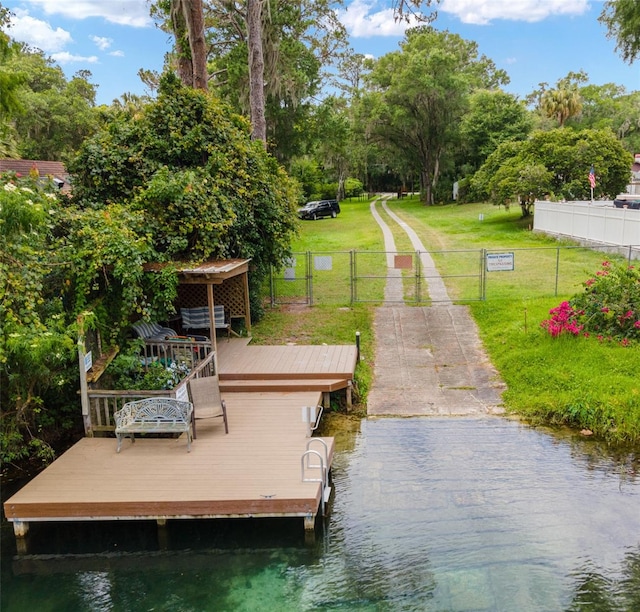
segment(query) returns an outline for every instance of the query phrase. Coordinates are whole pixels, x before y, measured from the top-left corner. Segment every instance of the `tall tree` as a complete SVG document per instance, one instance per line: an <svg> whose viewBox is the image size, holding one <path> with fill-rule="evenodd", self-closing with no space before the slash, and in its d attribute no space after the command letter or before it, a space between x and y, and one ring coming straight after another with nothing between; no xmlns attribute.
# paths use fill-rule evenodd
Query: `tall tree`
<svg viewBox="0 0 640 612"><path fill-rule="evenodd" d="M23 81L24 75L6 70L5 65L9 58L17 52L17 46L3 30L10 25L10 15L7 9L0 5L0 119L14 113L21 108L18 93L18 89Z"/></svg>
<svg viewBox="0 0 640 612"><path fill-rule="evenodd" d="M374 134L378 141L387 143L408 161L413 159L419 168L421 189L427 204L432 204L445 153L452 154L458 137L458 126L467 107L469 94L478 87L491 88L506 81L506 74L496 69L493 63L483 56L479 58L476 44L448 32L440 32L428 26L408 31L399 51L388 54L379 59L368 78L376 104L372 105L372 119L375 123Z"/></svg>
<svg viewBox="0 0 640 612"><path fill-rule="evenodd" d="M7 65L10 58L18 52L18 45L2 30L10 25L10 12L0 4L0 157L14 157L17 153L15 132L12 122L13 117L19 112L23 110L19 97L20 88L26 78L26 74L10 70Z"/></svg>
<svg viewBox="0 0 640 612"><path fill-rule="evenodd" d="M295 2L284 0L205 0L206 35L209 46L209 64L212 88L237 111L250 117L256 134L264 135L271 151L280 146L287 151L286 158L299 148L306 130L298 125L305 120L308 114L305 104L318 91L322 65L329 63L346 44L346 31L338 20L331 0L302 0ZM262 112L265 116L266 130L262 129ZM161 15L156 4L154 13ZM280 149L276 152L281 159Z"/></svg>
<svg viewBox="0 0 640 612"><path fill-rule="evenodd" d="M350 134L348 117L346 113L346 104L344 99L331 96L324 100L317 110L316 121L318 125L318 147L316 153L323 162L324 167L332 170L338 183L337 197L342 200L345 196L345 182L350 166L349 136Z"/></svg>
<svg viewBox="0 0 640 612"><path fill-rule="evenodd" d="M627 93L624 86L609 83L602 85L586 85L579 90L583 103L583 107L579 122L576 124L581 128L592 128L596 129L609 128L613 130L621 140L626 149L632 153L640 150L640 92Z"/></svg>
<svg viewBox="0 0 640 612"><path fill-rule="evenodd" d="M579 92L574 88L559 88L546 91L541 98L541 109L547 117L554 119L557 123L559 127L563 127L565 123L569 118L577 116L580 112L582 108L582 104Z"/></svg>
<svg viewBox="0 0 640 612"><path fill-rule="evenodd" d="M183 84L199 89L208 90L208 71L207 66L208 50L205 38L205 25L203 0L171 0L168 9L171 28L175 37L178 60L178 73ZM264 67L262 37L262 17L263 7L269 0L246 0L244 11L248 49L248 62L250 93L250 116L253 128L252 136L256 139L266 142L266 133L264 91ZM224 0L213 0L210 6L229 11L236 17L239 10L237 3ZM166 0L159 0L154 11L167 11Z"/></svg>
<svg viewBox="0 0 640 612"><path fill-rule="evenodd" d="M463 116L460 127L461 131L461 149L463 159L462 163L470 165L475 171L494 150L503 142L511 140L524 140L531 130L532 123L530 114L526 109L523 102L518 101L516 97L500 90L479 90L470 95L468 112Z"/></svg>
<svg viewBox="0 0 640 612"><path fill-rule="evenodd" d="M435 12L428 15L422 13L421 11L423 6L427 8L434 4L439 4L441 0L392 0L392 10L393 8L395 18L404 20L408 22L413 18L415 20L425 22L432 22L437 16Z"/></svg>
<svg viewBox="0 0 640 612"><path fill-rule="evenodd" d="M250 115L252 127L252 138L263 141L266 149L266 129L264 83L264 73L265 67L263 53L262 24L262 8L268 0L247 0L246 14L248 51L248 64L250 79Z"/></svg>
<svg viewBox="0 0 640 612"><path fill-rule="evenodd" d="M172 30L175 37L178 60L178 73L183 84L198 89L207 90L208 84L207 59L207 49L205 37L203 6L202 0L171 0L168 9ZM158 3L166 10L166 0Z"/></svg>
<svg viewBox="0 0 640 612"><path fill-rule="evenodd" d="M527 103L535 105L541 118L547 118L553 120L557 127L562 127L570 119L579 117L582 109L582 100L580 94L580 86L588 82L588 75L582 70L577 72L570 71L566 76L559 79L554 88L549 88L547 83L540 83L539 88L527 96ZM541 124L540 129L546 129Z"/></svg>
<svg viewBox="0 0 640 612"><path fill-rule="evenodd" d="M98 112L95 106L96 86L90 82L91 76L90 71L79 71L68 81L61 68L39 51L23 46L7 61L6 68L10 73L22 75L23 84L19 91L22 112L14 114L13 123L17 139L17 146L20 156L30 159L64 160L76 152L84 139L97 128Z"/></svg>
<svg viewBox="0 0 640 612"><path fill-rule="evenodd" d="M640 3L636 0L607 0L604 4L602 12L598 20L607 27L609 38L616 38L616 50L620 52L624 60L630 64L635 61L640 53Z"/></svg>

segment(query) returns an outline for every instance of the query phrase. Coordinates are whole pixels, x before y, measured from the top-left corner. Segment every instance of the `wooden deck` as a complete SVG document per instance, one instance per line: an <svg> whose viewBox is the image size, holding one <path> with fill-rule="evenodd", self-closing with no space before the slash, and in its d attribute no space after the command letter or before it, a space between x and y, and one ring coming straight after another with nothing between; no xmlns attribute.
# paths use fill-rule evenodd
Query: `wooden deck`
<svg viewBox="0 0 640 612"><path fill-rule="evenodd" d="M352 378L357 360L357 350L355 345L313 345L309 346L301 345L272 346L248 345L242 339L218 340L217 348L219 356L218 363L220 379L305 379Z"/></svg>
<svg viewBox="0 0 640 612"><path fill-rule="evenodd" d="M350 389L357 361L356 346L247 346L248 339L219 339L217 349L221 391L228 410L229 434L225 435L221 419L197 420L197 435L188 454L185 435L178 438L137 438L135 444L125 439L121 452L117 454L115 437L88 437L81 440L3 504L5 517L12 522L17 536L26 535L30 521L140 520L152 519L162 523L168 519L266 517L302 517L306 529L312 529L326 493L321 483L304 481L302 473L302 455L309 448L308 425L303 419L302 410L304 406L318 406L331 390ZM334 448L333 438L322 438L328 449L327 464L330 469ZM305 472L305 477L319 478L319 469L313 468ZM321 442L312 442L311 450L324 452Z"/></svg>
<svg viewBox="0 0 640 612"><path fill-rule="evenodd" d="M6 519L13 521L17 536L30 521L202 518L287 516L304 518L308 524L313 522L320 506L322 491L321 482L302 482L301 459L308 445L307 425L302 419L302 405L317 405L319 393L239 393L224 395L228 408L229 434L225 435L221 419L197 420L197 438L188 454L184 435L177 439L140 438L133 444L127 439L118 455L115 438L83 438L4 504ZM330 465L333 455L333 438L322 438L328 446ZM313 469L306 475L316 477L318 470ZM317 450L321 445L315 442L311 447Z"/></svg>
<svg viewBox="0 0 640 612"><path fill-rule="evenodd" d="M275 346L247 345L249 339L233 339L219 340L217 346L218 356L218 366L221 390L229 392L256 391L260 392L271 391L322 391L325 395L325 406L328 393L347 388L347 405L351 405L350 387L358 360L356 345L299 345Z"/></svg>

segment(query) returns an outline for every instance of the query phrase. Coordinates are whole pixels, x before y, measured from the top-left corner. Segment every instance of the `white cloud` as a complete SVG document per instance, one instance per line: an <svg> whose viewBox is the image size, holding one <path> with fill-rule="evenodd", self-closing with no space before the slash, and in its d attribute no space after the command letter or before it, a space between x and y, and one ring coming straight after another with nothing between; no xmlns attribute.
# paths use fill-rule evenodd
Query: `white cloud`
<svg viewBox="0 0 640 612"><path fill-rule="evenodd" d="M34 18L28 15L28 13L18 8L13 11L15 16L11 18L11 26L9 33L11 37L20 42L24 42L47 53L59 51L72 41L71 34L59 27L54 30L49 23Z"/></svg>
<svg viewBox="0 0 640 612"><path fill-rule="evenodd" d="M116 50L108 53L110 54L108 55L115 57L124 57L125 55L125 53L121 50Z"/></svg>
<svg viewBox="0 0 640 612"><path fill-rule="evenodd" d="M442 0L441 4L437 7L438 11L456 15L463 23L479 25L488 25L492 20L499 19L518 21L535 22L541 21L551 16L560 16L581 15L589 10L589 0Z"/></svg>
<svg viewBox="0 0 640 612"><path fill-rule="evenodd" d="M394 20L393 9L387 8L376 10L381 3L370 0L355 0L343 10L338 11L339 19L351 36L358 38L367 38L377 36L403 36L406 29L418 24Z"/></svg>
<svg viewBox="0 0 640 612"><path fill-rule="evenodd" d="M78 62L87 63L98 63L98 56L86 56L74 55L66 51L61 52L52 54L51 57L55 62L62 64L74 63Z"/></svg>
<svg viewBox="0 0 640 612"><path fill-rule="evenodd" d="M68 18L80 20L93 17L102 18L112 23L136 27L147 27L153 23L149 15L149 6L145 0L27 0L29 4L39 6L47 15L59 14Z"/></svg>
<svg viewBox="0 0 640 612"><path fill-rule="evenodd" d="M99 49L103 51L109 48L113 41L111 38L103 37L93 35L89 37L96 45Z"/></svg>

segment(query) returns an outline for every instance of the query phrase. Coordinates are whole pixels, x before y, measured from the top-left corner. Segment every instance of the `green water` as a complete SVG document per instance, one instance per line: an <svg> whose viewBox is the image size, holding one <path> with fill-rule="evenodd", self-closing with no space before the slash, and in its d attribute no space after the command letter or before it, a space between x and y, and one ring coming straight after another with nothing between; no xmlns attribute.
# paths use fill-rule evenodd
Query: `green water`
<svg viewBox="0 0 640 612"><path fill-rule="evenodd" d="M10 524L2 524L2 611L305 611L309 610L402 611L639 611L640 603L640 452L610 452L592 439L581 439L535 430L506 419L411 419L363 420L359 433L343 438L332 468L336 492L331 515L318 529L314 543L305 541L301 522L285 520L253 521L174 521L159 535L154 523L35 524L30 535L29 554L17 556Z"/></svg>

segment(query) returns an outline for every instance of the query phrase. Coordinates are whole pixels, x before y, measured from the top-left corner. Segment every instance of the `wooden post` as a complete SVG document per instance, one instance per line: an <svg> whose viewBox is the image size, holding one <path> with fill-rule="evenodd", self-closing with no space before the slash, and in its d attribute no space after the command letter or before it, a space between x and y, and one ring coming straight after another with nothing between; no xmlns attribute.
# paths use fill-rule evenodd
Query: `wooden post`
<svg viewBox="0 0 640 612"><path fill-rule="evenodd" d="M315 528L315 523L316 515L309 513L304 517L304 527L305 531L313 531Z"/></svg>
<svg viewBox="0 0 640 612"><path fill-rule="evenodd" d="M85 348L84 321L81 315L77 317L78 327L78 341L77 341L79 365L81 406L85 435L89 437L93 437L93 433L89 405L88 388L87 377L85 367Z"/></svg>
<svg viewBox="0 0 640 612"><path fill-rule="evenodd" d="M166 518L159 518L156 520L157 524L157 528L158 544L160 550L168 550L170 545L169 539L168 522Z"/></svg>
<svg viewBox="0 0 640 612"><path fill-rule="evenodd" d="M213 286L210 282L207 285L207 297L209 313L210 323L210 333L213 351L217 354L217 343L215 321L214 307L215 305L214 301Z"/></svg>
<svg viewBox="0 0 640 612"><path fill-rule="evenodd" d="M247 331L247 334L250 338L251 334L251 325L250 306L249 291L248 276L248 272L243 273L244 289L245 313L245 327Z"/></svg>
<svg viewBox="0 0 640 612"><path fill-rule="evenodd" d="M24 521L14 520L13 523L13 527L16 538L24 538L27 534L29 530L29 523Z"/></svg>

